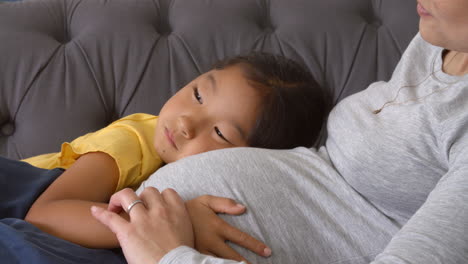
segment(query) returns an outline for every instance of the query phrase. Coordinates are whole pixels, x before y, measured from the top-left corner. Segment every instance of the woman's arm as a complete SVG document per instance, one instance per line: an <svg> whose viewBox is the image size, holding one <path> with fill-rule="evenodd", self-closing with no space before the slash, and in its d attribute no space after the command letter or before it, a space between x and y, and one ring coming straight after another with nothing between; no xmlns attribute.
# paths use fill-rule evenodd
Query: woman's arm
<svg viewBox="0 0 468 264"><path fill-rule="evenodd" d="M175 191L170 189L166 190L161 193L155 188L149 187L144 190L139 197L130 189L126 189L119 192L112 196L110 204L110 211L97 207L91 209L94 216L116 233L119 240L125 256L129 264L154 263L167 264L174 263L194 264L198 263L213 264L239 264L239 262L211 257L212 256L203 255L192 249L194 242L192 227L188 213L181 198ZM114 212L126 207L137 199L141 199L145 206L139 206L134 208L130 213L131 222L124 220Z"/></svg>
<svg viewBox="0 0 468 264"><path fill-rule="evenodd" d="M468 132L468 123L466 119L458 124L447 127L458 127L458 132L450 134L459 136L446 141L449 166L448 172L441 178L424 203L393 238L382 253L378 255L373 263L377 264L424 263L468 263Z"/></svg>
<svg viewBox="0 0 468 264"><path fill-rule="evenodd" d="M243 261L239 262L233 260L225 259L202 254L192 248L187 247L185 246L181 246L167 253L159 262L159 264L247 264Z"/></svg>
<svg viewBox="0 0 468 264"><path fill-rule="evenodd" d="M377 256L373 264L442 263L468 263L468 166L464 167L466 168L451 172L444 176L437 186L431 193L425 203L394 237L382 253Z"/></svg>
<svg viewBox="0 0 468 264"><path fill-rule="evenodd" d="M118 242L114 235L108 228L97 221L90 213L89 208L93 205L105 208L110 197L115 190L119 176L119 171L116 163L113 158L107 154L100 152L93 152L81 156L77 161L46 189L42 195L35 201L25 218L25 220L33 224L42 230L56 236L87 247L100 248L111 248L118 247Z"/></svg>

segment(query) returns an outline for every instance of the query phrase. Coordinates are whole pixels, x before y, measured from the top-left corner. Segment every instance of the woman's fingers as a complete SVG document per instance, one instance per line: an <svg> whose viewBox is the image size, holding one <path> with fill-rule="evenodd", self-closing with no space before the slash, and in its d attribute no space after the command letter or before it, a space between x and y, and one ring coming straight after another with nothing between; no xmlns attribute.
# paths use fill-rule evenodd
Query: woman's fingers
<svg viewBox="0 0 468 264"><path fill-rule="evenodd" d="M145 203L146 207L149 209L154 207L155 206L160 206L164 204L165 204L165 202L162 196L162 195L157 188L151 187L147 187L141 192L140 196L141 198Z"/></svg>
<svg viewBox="0 0 468 264"><path fill-rule="evenodd" d="M108 210L116 213L120 213L122 210L127 211L128 206L132 204L135 201L140 199L133 190L129 188L125 188L111 196L108 207ZM138 207L136 204L134 206Z"/></svg>
<svg viewBox="0 0 468 264"><path fill-rule="evenodd" d="M169 190L166 195L169 202L168 204L156 188L147 188L142 192L141 197L138 197L133 190L125 189L113 195L111 199L109 207L113 210L128 210L129 205L134 204L129 214L130 221L125 220L115 213L98 208L92 208L92 213L97 219L112 230L116 235L118 239L128 263L158 263L163 256L172 250L182 245L185 245L193 248L194 242L193 228L187 212L183 206L184 211L170 203L176 202L184 205L183 201L177 200L178 196L173 190ZM152 205L147 208L143 203ZM139 200L143 201L142 202L133 203Z"/></svg>
<svg viewBox="0 0 468 264"><path fill-rule="evenodd" d="M111 212L97 206L92 206L91 209L92 215L100 222L109 228L113 233L122 232L126 227L128 223L127 221L117 214L113 212Z"/></svg>
<svg viewBox="0 0 468 264"><path fill-rule="evenodd" d="M186 211L185 204L185 202L184 201L174 189L168 188L169 189L165 189L161 194L164 200L168 205L177 210L182 211Z"/></svg>
<svg viewBox="0 0 468 264"><path fill-rule="evenodd" d="M140 196L143 201L145 201L146 206L148 210L157 207L162 207L160 208L168 207L175 210L179 213L185 212L186 210L184 201L174 189L168 188L161 192L157 189L153 187L146 187Z"/></svg>

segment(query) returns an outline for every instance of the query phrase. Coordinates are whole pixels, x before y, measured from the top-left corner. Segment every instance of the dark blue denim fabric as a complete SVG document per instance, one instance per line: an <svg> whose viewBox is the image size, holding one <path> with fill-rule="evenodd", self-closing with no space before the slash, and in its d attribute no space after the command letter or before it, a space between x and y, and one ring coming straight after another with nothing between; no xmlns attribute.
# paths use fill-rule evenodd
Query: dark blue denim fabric
<svg viewBox="0 0 468 264"><path fill-rule="evenodd" d="M0 157L0 218L16 218L23 219L32 204L39 196L63 171L62 169L45 170L32 166L27 163L8 159Z"/></svg>
<svg viewBox="0 0 468 264"><path fill-rule="evenodd" d="M63 173L62 169L47 170L34 167L24 162L12 160L0 157L0 263L21 263L28 264L32 263L43 264L77 264L88 263L92 264L109 263L114 263L118 264L126 262L120 249L113 250L99 249L89 249L53 236L43 232L31 224L23 220L31 205L44 190L59 176Z"/></svg>

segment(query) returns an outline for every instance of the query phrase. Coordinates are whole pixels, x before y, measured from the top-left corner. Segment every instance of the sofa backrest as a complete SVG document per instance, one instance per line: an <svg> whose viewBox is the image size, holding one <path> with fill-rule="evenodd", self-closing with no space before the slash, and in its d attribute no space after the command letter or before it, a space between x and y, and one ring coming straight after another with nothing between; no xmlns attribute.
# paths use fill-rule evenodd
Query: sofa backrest
<svg viewBox="0 0 468 264"><path fill-rule="evenodd" d="M406 46L417 32L416 1L410 0L174 0L26 0L0 4L0 156L18 159L42 153L59 151L61 143L98 129L123 116L137 112L157 114L165 101L180 88L195 77L211 68L214 62L225 57L253 50L259 50L282 54L306 65L318 81L329 93L329 99L334 104L343 98L367 87L372 81L388 79Z"/></svg>

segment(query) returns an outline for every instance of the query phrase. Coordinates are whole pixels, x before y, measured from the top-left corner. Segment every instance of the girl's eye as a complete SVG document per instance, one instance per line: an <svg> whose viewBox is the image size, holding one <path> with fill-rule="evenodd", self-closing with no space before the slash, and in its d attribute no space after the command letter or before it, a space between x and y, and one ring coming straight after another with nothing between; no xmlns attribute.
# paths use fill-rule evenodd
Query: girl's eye
<svg viewBox="0 0 468 264"><path fill-rule="evenodd" d="M203 100L200 94L199 95L198 88L196 87L194 87L193 92L194 98L200 103L198 104L203 104Z"/></svg>
<svg viewBox="0 0 468 264"><path fill-rule="evenodd" d="M229 143L230 143L230 141L226 139L219 129L220 128L216 127L214 128L217 135L225 141Z"/></svg>

